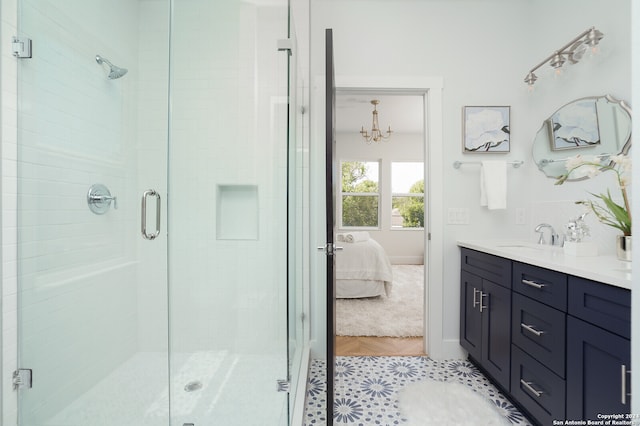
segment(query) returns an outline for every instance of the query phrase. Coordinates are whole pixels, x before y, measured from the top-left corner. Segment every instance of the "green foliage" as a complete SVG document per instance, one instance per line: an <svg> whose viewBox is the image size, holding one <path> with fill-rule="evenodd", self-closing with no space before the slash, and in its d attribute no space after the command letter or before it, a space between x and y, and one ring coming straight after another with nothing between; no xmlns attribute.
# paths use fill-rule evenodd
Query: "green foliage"
<svg viewBox="0 0 640 426"><path fill-rule="evenodd" d="M378 204L379 196L370 195L344 195L342 201L342 225L350 227L374 227L378 226ZM378 183L367 179L367 165L362 162L343 162L341 171L342 175L342 193L370 193L374 194L378 193Z"/></svg>
<svg viewBox="0 0 640 426"><path fill-rule="evenodd" d="M424 197L410 196L405 197L394 197L392 207L398 210L403 218L403 227L408 228L424 228ZM410 189L409 192L413 194L424 194L424 180L420 180L413 184Z"/></svg>
<svg viewBox="0 0 640 426"><path fill-rule="evenodd" d="M367 179L367 165L362 162L343 162L341 171L342 175L342 193L378 192L378 183Z"/></svg>
<svg viewBox="0 0 640 426"><path fill-rule="evenodd" d="M343 226L354 227L378 227L378 196L343 196L343 201L342 222Z"/></svg>
<svg viewBox="0 0 640 426"><path fill-rule="evenodd" d="M569 158L566 163L567 173L558 177L555 184L562 185L571 176L572 172L582 168L587 171L587 176L593 177L603 172L612 171L616 174L619 189L623 204L619 204L614 201L609 190L604 194L590 194L602 201L602 203L591 200L577 201L576 204L582 204L588 206L593 212L601 223L610 226L619 230L626 236L630 236L632 231L632 223L631 210L626 188L629 182L631 173L631 159L622 154L611 157L609 164L603 164L598 161L591 161L583 159L580 155Z"/></svg>

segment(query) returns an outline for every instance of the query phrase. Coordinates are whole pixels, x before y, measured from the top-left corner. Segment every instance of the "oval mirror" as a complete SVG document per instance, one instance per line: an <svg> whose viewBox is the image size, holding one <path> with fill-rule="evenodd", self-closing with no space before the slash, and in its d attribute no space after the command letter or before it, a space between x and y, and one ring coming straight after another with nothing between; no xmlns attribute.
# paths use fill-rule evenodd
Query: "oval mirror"
<svg viewBox="0 0 640 426"><path fill-rule="evenodd" d="M556 111L547 119L543 122L535 137L533 144L533 158L539 169L547 176L555 179L566 172L565 163L567 159L576 155L599 157L604 163L611 156L623 153L627 154L631 146L631 110L625 102L617 100L610 95L598 97L589 97L578 99L567 104Z"/></svg>

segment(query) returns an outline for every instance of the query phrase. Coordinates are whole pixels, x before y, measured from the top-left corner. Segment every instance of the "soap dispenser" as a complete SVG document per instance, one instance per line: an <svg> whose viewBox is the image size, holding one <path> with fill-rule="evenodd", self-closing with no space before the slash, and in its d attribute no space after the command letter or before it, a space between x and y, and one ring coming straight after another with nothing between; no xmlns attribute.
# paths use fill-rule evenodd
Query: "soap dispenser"
<svg viewBox="0 0 640 426"><path fill-rule="evenodd" d="M588 241L584 241L585 237L590 236L590 231L584 219L588 212L586 212L574 219L570 219L568 223L565 226L565 231L566 237L563 249L565 254L575 256L597 256L597 247L594 242Z"/></svg>

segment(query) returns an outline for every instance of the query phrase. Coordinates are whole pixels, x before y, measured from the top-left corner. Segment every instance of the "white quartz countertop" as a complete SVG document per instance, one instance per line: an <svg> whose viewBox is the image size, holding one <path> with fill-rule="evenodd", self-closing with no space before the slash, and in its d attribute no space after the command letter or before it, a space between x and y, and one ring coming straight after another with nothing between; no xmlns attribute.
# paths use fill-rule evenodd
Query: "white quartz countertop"
<svg viewBox="0 0 640 426"><path fill-rule="evenodd" d="M574 256L565 254L562 248L511 240L458 240L458 246L529 264L604 283L631 290L632 286L631 273L631 262L619 261L615 255L590 256Z"/></svg>

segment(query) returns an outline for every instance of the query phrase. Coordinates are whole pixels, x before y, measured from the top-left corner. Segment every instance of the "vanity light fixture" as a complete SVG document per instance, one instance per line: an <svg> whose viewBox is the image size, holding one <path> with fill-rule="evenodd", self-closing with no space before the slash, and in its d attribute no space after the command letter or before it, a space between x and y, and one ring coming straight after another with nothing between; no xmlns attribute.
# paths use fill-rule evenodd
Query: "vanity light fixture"
<svg viewBox="0 0 640 426"><path fill-rule="evenodd" d="M392 131L389 125L385 136L380 130L378 122L378 114L377 107L380 103L380 101L375 99L369 102L374 105L372 124L371 134L362 126L360 133L368 144L370 144L373 142L379 142L383 139L385 141L389 139Z"/></svg>
<svg viewBox="0 0 640 426"><path fill-rule="evenodd" d="M524 80L531 90L538 77L533 73L547 63L554 69L557 74L561 73L563 65L568 61L571 64L577 64L589 47L595 53L600 40L604 37L603 33L593 27L583 32L559 49L555 51L541 62L530 70Z"/></svg>

